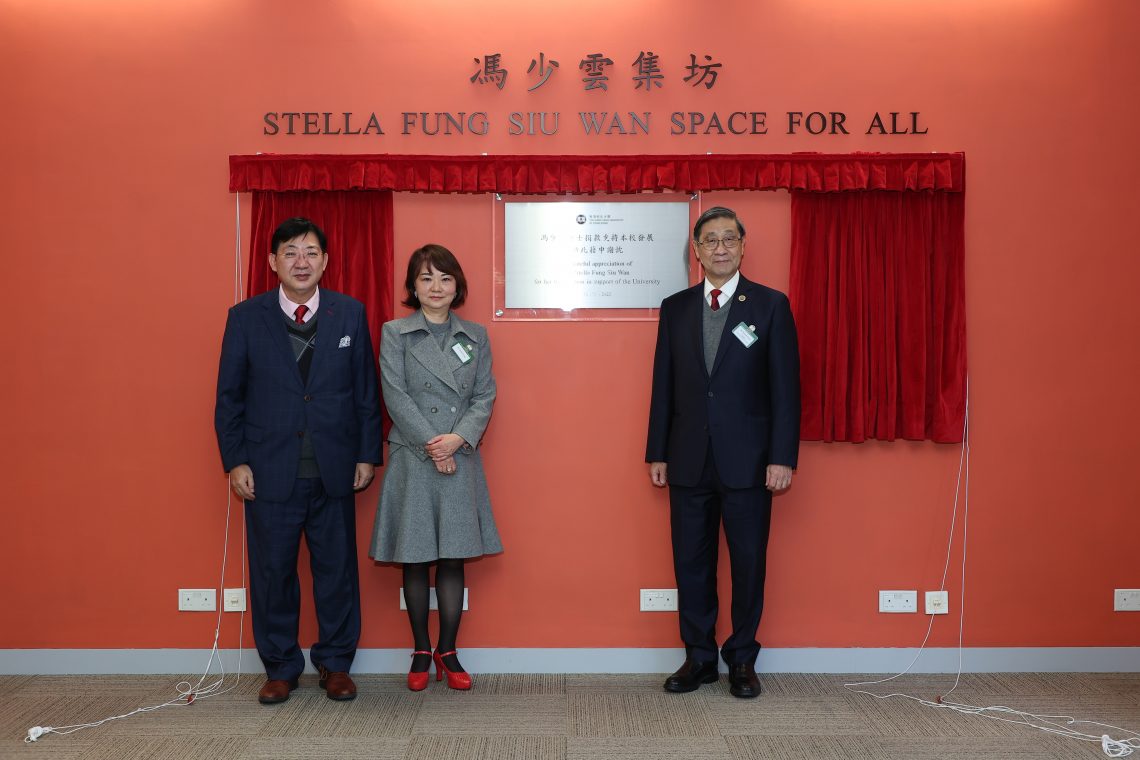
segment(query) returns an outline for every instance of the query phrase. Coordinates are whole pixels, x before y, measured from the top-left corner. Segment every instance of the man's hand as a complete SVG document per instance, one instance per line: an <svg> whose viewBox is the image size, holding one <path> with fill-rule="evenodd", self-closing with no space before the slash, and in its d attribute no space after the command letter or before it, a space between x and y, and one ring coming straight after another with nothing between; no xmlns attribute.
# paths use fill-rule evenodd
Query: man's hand
<svg viewBox="0 0 1140 760"><path fill-rule="evenodd" d="M425 443L425 451L431 458L437 462L450 458L465 442L461 436L453 433L445 433L434 437Z"/></svg>
<svg viewBox="0 0 1140 760"><path fill-rule="evenodd" d="M235 493L245 500L251 501L255 499L254 488L254 480L251 468L245 464L241 464L232 468L229 473L229 479L231 487Z"/></svg>
<svg viewBox="0 0 1140 760"><path fill-rule="evenodd" d="M792 468L782 465L771 464L767 466L766 473L766 487L773 492L785 490L790 486L793 472Z"/></svg>
<svg viewBox="0 0 1140 760"><path fill-rule="evenodd" d="M375 468L373 464L369 463L356 463L355 474L353 486L353 491L361 491L368 487L374 478Z"/></svg>
<svg viewBox="0 0 1140 760"><path fill-rule="evenodd" d="M663 462L651 462L649 472L652 484L657 487L663 487L667 485L667 463Z"/></svg>

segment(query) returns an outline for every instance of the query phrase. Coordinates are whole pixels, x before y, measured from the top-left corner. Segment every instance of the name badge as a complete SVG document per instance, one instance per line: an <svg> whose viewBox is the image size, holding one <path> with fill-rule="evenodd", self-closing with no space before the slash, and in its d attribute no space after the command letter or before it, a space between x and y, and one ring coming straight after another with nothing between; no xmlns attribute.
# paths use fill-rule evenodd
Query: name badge
<svg viewBox="0 0 1140 760"><path fill-rule="evenodd" d="M462 344L456 343L452 349L463 364L470 362L472 358L468 350Z"/></svg>
<svg viewBox="0 0 1140 760"><path fill-rule="evenodd" d="M748 325L742 322L732 329L733 335L747 348L758 340L753 329Z"/></svg>

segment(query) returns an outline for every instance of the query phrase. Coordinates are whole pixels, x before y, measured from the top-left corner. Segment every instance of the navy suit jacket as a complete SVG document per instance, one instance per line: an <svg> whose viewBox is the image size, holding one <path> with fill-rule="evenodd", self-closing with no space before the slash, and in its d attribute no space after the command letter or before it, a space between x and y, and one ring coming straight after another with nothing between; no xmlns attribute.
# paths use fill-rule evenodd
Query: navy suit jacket
<svg viewBox="0 0 1140 760"><path fill-rule="evenodd" d="M729 488L750 488L764 485L767 464L797 465L800 417L799 360L796 331L786 295L741 277L732 301L711 373L705 369L702 311L705 307L703 282L666 298L661 305L654 365L646 462L665 461L670 485L693 486L699 482L710 443L720 480ZM753 330L757 340L747 348L731 331L742 322Z"/></svg>
<svg viewBox="0 0 1140 760"><path fill-rule="evenodd" d="M304 431L310 434L326 494L338 498L352 494L356 462L381 463L381 426L376 365L363 305L353 298L321 288L316 341L307 384L302 381L279 302L277 287L230 308L222 344L216 396L215 424L224 470L246 463L252 469L257 498L272 501L287 501L294 487Z"/></svg>

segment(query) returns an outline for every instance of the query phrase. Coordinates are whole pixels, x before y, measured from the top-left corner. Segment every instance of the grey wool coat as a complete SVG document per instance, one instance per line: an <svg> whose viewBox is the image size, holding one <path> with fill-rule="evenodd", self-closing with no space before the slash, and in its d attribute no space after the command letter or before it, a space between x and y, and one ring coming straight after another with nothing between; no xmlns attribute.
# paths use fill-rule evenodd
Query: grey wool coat
<svg viewBox="0 0 1140 760"><path fill-rule="evenodd" d="M492 412L496 392L489 341L485 327L450 315L449 329L441 349L438 338L430 333L423 313L417 310L413 315L386 323L381 333L380 364L383 398L393 424L388 436L390 451L379 503L370 556L386 562L425 562L443 558L466 558L503 551L494 521L479 446ZM456 472L450 475L440 474L423 447L434 436L450 432L459 435L465 442L455 454Z"/></svg>

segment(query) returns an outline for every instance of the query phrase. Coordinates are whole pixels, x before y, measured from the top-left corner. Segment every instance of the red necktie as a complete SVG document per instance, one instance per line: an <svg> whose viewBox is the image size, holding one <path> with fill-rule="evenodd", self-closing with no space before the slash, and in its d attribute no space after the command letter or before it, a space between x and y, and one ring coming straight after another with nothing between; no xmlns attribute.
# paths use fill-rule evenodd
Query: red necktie
<svg viewBox="0 0 1140 760"><path fill-rule="evenodd" d="M722 291L718 289L714 289L710 291L711 301L711 309L715 311L719 310L720 306L718 298Z"/></svg>
<svg viewBox="0 0 1140 760"><path fill-rule="evenodd" d="M304 324L304 317L308 311L308 307L305 305L299 305L296 309L294 313L295 320L296 324L300 325Z"/></svg>

